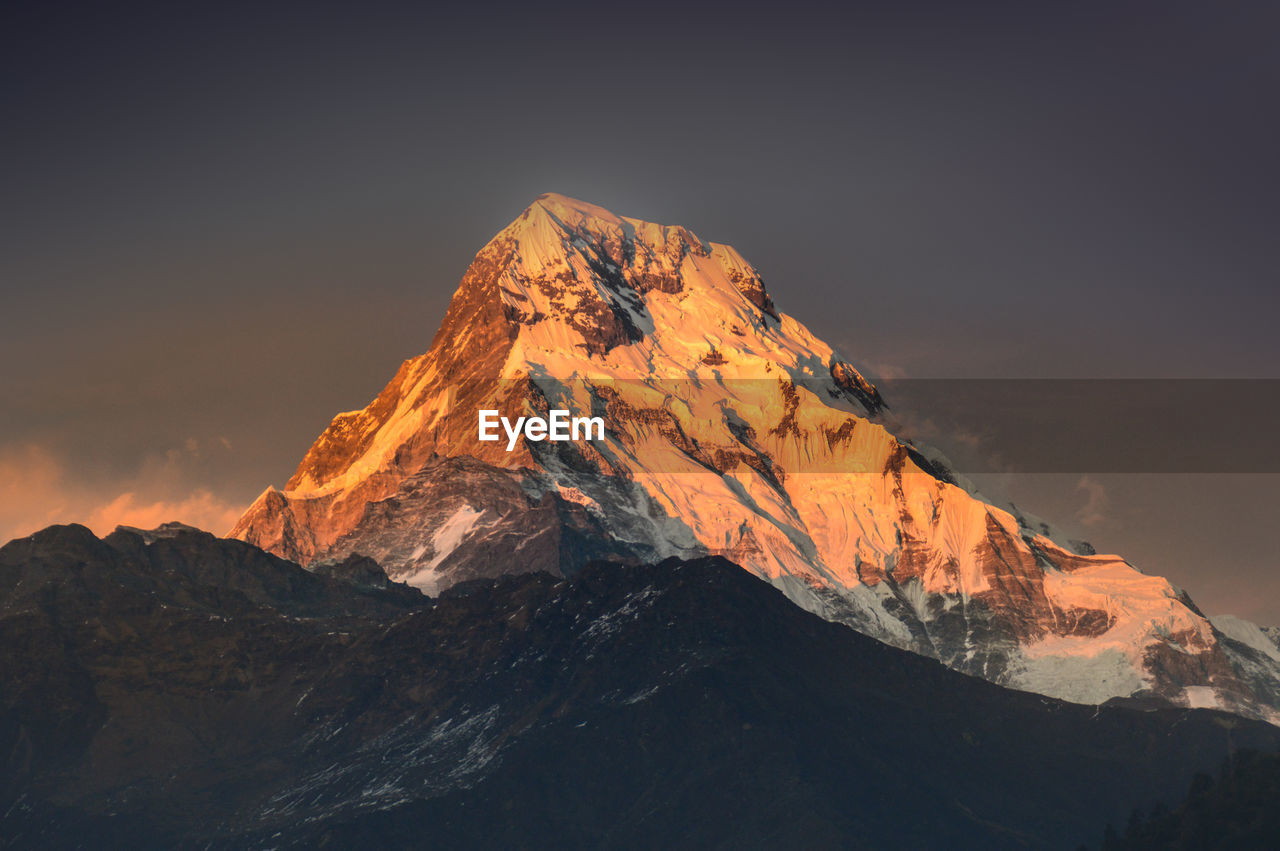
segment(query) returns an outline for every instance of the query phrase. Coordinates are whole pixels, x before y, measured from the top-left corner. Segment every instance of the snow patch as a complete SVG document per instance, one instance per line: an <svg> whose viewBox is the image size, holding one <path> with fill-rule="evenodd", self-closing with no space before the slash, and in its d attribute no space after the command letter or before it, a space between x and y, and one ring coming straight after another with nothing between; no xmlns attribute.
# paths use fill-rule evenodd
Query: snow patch
<svg viewBox="0 0 1280 851"><path fill-rule="evenodd" d="M1148 683L1138 674L1138 667L1128 653L1118 649L1106 649L1091 654L1088 641L1081 641L1074 655L1048 655L1032 656L1024 653L1006 684L1017 689L1034 692L1076 703L1096 705L1118 696L1129 696L1148 687Z"/></svg>
<svg viewBox="0 0 1280 851"><path fill-rule="evenodd" d="M1185 688L1184 695L1188 708L1220 708L1222 704L1213 688L1206 686L1190 686Z"/></svg>
<svg viewBox="0 0 1280 851"><path fill-rule="evenodd" d="M469 505L464 504L438 526L432 536L429 548L433 554L429 561L404 579L409 585L418 588L429 595L435 593L439 583L439 577L437 569L446 558L456 550L475 528L478 522L484 516L485 511L477 511ZM413 560L417 559L426 553L427 545L422 545L414 549Z"/></svg>

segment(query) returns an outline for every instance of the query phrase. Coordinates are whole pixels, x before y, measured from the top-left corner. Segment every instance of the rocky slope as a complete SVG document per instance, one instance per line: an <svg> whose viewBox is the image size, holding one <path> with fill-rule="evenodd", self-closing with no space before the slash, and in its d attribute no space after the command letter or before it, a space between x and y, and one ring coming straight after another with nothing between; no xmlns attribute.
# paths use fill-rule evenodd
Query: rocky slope
<svg viewBox="0 0 1280 851"><path fill-rule="evenodd" d="M0 549L0 846L20 848L777 847L1074 848L1139 807L1175 803L1197 771L1212 769L1234 748L1280 749L1277 728L1205 710L1084 707L999 688L815 617L737 567L717 558L640 567L592 564L567 581L542 573L460 584L434 601L385 582L366 561L316 575L243 544L177 528L157 536L121 531L100 541L82 527L55 527Z"/></svg>
<svg viewBox="0 0 1280 851"><path fill-rule="evenodd" d="M1280 663L1223 638L1183 592L1113 556L1078 552L979 498L935 454L897 439L879 417L886 400L848 361L775 306L758 272L729 246L704 241L686 229L619 217L590 204L550 194L540 198L480 251L466 272L429 351L408 361L366 409L338 415L310 449L283 491L268 489L246 513L231 534L306 565L362 554L374 558L393 575L434 594L458 581L510 571L546 570L565 576L601 555L649 562L672 556L722 555L775 585L800 606L887 642L1001 684L1092 704L1120 696L1152 696L1185 706L1216 706L1256 717L1280 719ZM494 408L513 418L554 408L605 417L606 441L561 443L521 440L515 451L477 439L477 411Z"/></svg>

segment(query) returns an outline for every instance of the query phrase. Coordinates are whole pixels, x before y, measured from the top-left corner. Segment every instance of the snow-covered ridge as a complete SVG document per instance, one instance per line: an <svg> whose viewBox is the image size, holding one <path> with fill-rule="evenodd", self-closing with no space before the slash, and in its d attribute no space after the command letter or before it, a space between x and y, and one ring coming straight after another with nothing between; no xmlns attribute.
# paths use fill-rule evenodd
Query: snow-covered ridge
<svg viewBox="0 0 1280 851"><path fill-rule="evenodd" d="M1268 636L1260 626L1243 618L1231 615L1211 616L1211 622L1216 629L1227 637L1240 642L1280 664L1280 648L1272 637Z"/></svg>
<svg viewBox="0 0 1280 851"><path fill-rule="evenodd" d="M379 396L362 411L339 415L308 453L284 491L267 490L231 533L302 562L360 552L375 558L392 574L435 589L477 575L532 569L566 572L597 556L643 559L720 553L770 582L806 609L996 682L1087 703L1148 692L1185 705L1213 702L1236 711L1272 718L1267 676L1233 662L1211 624L1165 579L1140 573L1117 556L1076 554L982 499L940 467L938 454L904 444L877 417L884 400L851 362L774 305L759 273L731 247L703 240L688 229L626 218L565 196L543 195L476 255L427 354L407 361ZM478 409L516 416L543 413L550 407L605 417L607 439L589 445L524 443L514 452L475 440Z"/></svg>

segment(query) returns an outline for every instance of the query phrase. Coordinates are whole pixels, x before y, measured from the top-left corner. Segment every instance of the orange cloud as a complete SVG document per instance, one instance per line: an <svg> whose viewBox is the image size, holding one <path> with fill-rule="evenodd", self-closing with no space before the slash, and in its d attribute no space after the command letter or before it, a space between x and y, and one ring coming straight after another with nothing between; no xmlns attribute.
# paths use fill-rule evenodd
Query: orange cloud
<svg viewBox="0 0 1280 851"><path fill-rule="evenodd" d="M0 537L3 541L38 530L67 516L71 500L64 491L62 466L51 453L34 443L0 448Z"/></svg>
<svg viewBox="0 0 1280 851"><path fill-rule="evenodd" d="M98 488L68 476L66 466L56 455L38 444L0 446L0 543L32 533L52 524L77 522L86 525L99 535L109 534L118 524L152 528L168 521L178 521L222 535L232 527L245 506L228 502L204 487L174 496L179 477L172 450L163 464L145 463L137 474Z"/></svg>
<svg viewBox="0 0 1280 851"><path fill-rule="evenodd" d="M189 497L177 502L166 501L140 502L134 492L125 492L109 502L95 509L85 522L96 534L104 535L120 524L150 529L170 521L177 521L221 534L230 529L238 519L244 506L232 506L221 500L209 491L202 489L194 492Z"/></svg>

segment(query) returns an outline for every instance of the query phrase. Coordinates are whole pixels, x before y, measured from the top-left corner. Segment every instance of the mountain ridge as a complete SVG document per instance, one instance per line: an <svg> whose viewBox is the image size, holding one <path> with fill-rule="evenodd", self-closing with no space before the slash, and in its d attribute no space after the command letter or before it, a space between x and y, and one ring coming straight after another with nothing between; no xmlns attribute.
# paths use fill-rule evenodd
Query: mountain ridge
<svg viewBox="0 0 1280 851"><path fill-rule="evenodd" d="M1075 848L1136 808L1177 801L1195 772L1213 768L1237 748L1280 751L1280 729L1213 711L1172 708L1085 707L997 687L803 612L762 581L718 557L635 566L594 562L567 579L540 572L456 584L436 599L408 598L317 575L242 543L184 529L154 540L126 531L99 539L82 527L57 527L0 548L0 755L0 843L20 848L138 848L420 847L426 843L534 847L690 847L723 846ZM373 571L367 564L351 566L357 580Z"/></svg>

